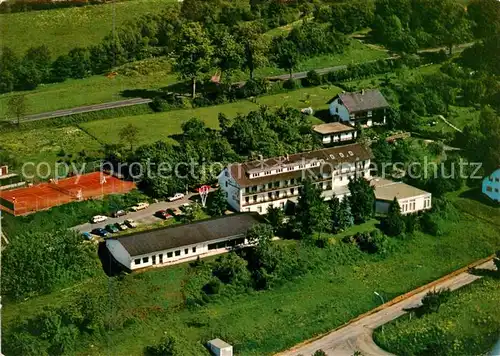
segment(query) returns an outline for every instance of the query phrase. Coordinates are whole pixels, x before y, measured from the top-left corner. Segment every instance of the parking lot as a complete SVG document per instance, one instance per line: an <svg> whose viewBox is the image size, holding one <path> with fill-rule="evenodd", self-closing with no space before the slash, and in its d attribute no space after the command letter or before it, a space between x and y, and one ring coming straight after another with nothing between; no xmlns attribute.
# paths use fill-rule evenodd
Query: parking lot
<svg viewBox="0 0 500 356"><path fill-rule="evenodd" d="M95 229L104 228L108 225L111 224L121 223L127 219L132 219L139 225L147 225L164 220L160 217L155 216L155 213L160 210L174 209L178 208L187 203L192 203L198 195L197 193L190 193L183 198L173 202L163 201L151 204L145 209L134 212L129 212L125 215L117 218L108 217L107 220L99 223L89 223L91 222L76 226L73 229L81 233L90 232Z"/></svg>

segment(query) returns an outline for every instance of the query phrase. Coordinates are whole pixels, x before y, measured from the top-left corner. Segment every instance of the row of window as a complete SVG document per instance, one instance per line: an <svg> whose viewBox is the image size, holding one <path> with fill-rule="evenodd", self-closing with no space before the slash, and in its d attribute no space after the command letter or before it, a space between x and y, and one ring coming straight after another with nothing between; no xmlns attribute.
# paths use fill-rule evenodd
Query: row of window
<svg viewBox="0 0 500 356"><path fill-rule="evenodd" d="M320 161L316 161L305 164L301 164L296 166L290 166L282 168L278 168L273 170L264 171L256 173L253 173L249 174L250 178L254 178L256 177L270 175L284 172L313 167L316 167L320 165Z"/></svg>
<svg viewBox="0 0 500 356"><path fill-rule="evenodd" d="M486 189L487 192L491 192L495 191L493 192L498 193L499 191L499 189L497 188L492 189L494 188L490 186L487 186Z"/></svg>
<svg viewBox="0 0 500 356"><path fill-rule="evenodd" d="M158 263L162 264L164 259L164 254L157 254L159 255L155 255L151 256L152 261L152 265L157 263L157 256L158 258ZM173 252L168 252L166 253L166 257L167 259L180 256L181 256L181 250L177 250ZM149 256L142 258L142 263L149 263ZM141 258L138 258L134 260L135 265L137 265L141 264ZM187 249L184 249L184 255L188 255L189 253L189 248L185 248ZM196 253L196 247L192 247L192 253Z"/></svg>
<svg viewBox="0 0 500 356"><path fill-rule="evenodd" d="M500 178L498 177L496 177L490 176L489 179L491 182L500 182Z"/></svg>

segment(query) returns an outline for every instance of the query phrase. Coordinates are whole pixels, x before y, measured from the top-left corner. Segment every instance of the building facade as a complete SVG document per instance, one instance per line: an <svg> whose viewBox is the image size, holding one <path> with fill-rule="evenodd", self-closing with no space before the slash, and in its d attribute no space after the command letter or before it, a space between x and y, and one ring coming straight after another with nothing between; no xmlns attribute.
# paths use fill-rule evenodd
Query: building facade
<svg viewBox="0 0 500 356"><path fill-rule="evenodd" d="M382 94L379 90L362 90L361 92L347 93L342 93L334 97L329 103L329 110L331 115L338 121L354 126L358 124L364 127L370 127L374 125L381 125L386 124L387 118L387 112L390 106Z"/></svg>
<svg viewBox="0 0 500 356"><path fill-rule="evenodd" d="M209 255L226 252L232 249L248 245L246 233L253 225L259 222L257 214L234 214L217 218L200 221L194 223L156 229L144 232L140 232L124 236L117 239L106 239L106 246L113 259L126 270L131 271L148 267L166 265L182 262Z"/></svg>
<svg viewBox="0 0 500 356"><path fill-rule="evenodd" d="M482 183L482 192L491 199L496 202L500 202L500 168L499 168L493 172L488 176L484 177Z"/></svg>
<svg viewBox="0 0 500 356"><path fill-rule="evenodd" d="M432 209L432 194L401 182L396 182L381 178L375 177L371 181L372 187L373 185L376 200L375 207L375 211L380 214L385 214L388 212L390 204L396 198L400 206L402 215L404 215Z"/></svg>
<svg viewBox="0 0 500 356"><path fill-rule="evenodd" d="M285 208L290 203L296 203L298 199L300 188L304 179L311 179L323 192L323 196L327 201L334 195L340 198L348 194L348 187L349 179L356 176L370 179L370 165L372 157L371 151L361 144L352 144L285 156L231 165L225 168L219 176L219 183L226 195L228 203L233 209L239 212L256 212L260 214L266 214L269 207L276 207Z"/></svg>
<svg viewBox="0 0 500 356"><path fill-rule="evenodd" d="M313 127L313 132L320 138L323 145L326 146L330 146L341 145L354 142L357 137L357 129L351 126L338 122L333 122L331 123L321 124Z"/></svg>

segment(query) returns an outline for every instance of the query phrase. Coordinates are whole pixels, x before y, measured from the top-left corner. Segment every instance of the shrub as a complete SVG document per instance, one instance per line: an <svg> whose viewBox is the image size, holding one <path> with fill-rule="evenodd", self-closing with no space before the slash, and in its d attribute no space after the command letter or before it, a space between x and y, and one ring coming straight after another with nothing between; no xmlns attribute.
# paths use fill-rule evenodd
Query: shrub
<svg viewBox="0 0 500 356"><path fill-rule="evenodd" d="M318 86L322 84L323 78L322 76L318 74L319 73L314 70L312 70L307 73L306 84L306 85L311 86Z"/></svg>
<svg viewBox="0 0 500 356"><path fill-rule="evenodd" d="M292 90L300 88L300 85L298 81L294 79L287 79L283 84L283 88L290 90Z"/></svg>
<svg viewBox="0 0 500 356"><path fill-rule="evenodd" d="M240 89L238 97L242 98L246 98L254 96L258 96L266 93L268 88L268 82L266 79L260 78L255 78L247 81L244 86Z"/></svg>
<svg viewBox="0 0 500 356"><path fill-rule="evenodd" d="M167 111L171 108L166 100L159 97L155 97L150 104L151 109L155 112L162 112Z"/></svg>

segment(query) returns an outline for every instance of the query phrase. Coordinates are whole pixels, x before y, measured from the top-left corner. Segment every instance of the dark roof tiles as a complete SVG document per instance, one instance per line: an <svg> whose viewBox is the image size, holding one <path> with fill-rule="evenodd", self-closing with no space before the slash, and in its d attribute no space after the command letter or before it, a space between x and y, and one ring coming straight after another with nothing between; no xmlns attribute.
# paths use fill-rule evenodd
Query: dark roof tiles
<svg viewBox="0 0 500 356"><path fill-rule="evenodd" d="M144 232L140 232L118 238L119 241L132 257L182 247L238 235L245 234L250 227L259 222L257 213L246 213L244 214L235 214L212 219L204 220L188 224L156 229Z"/></svg>

